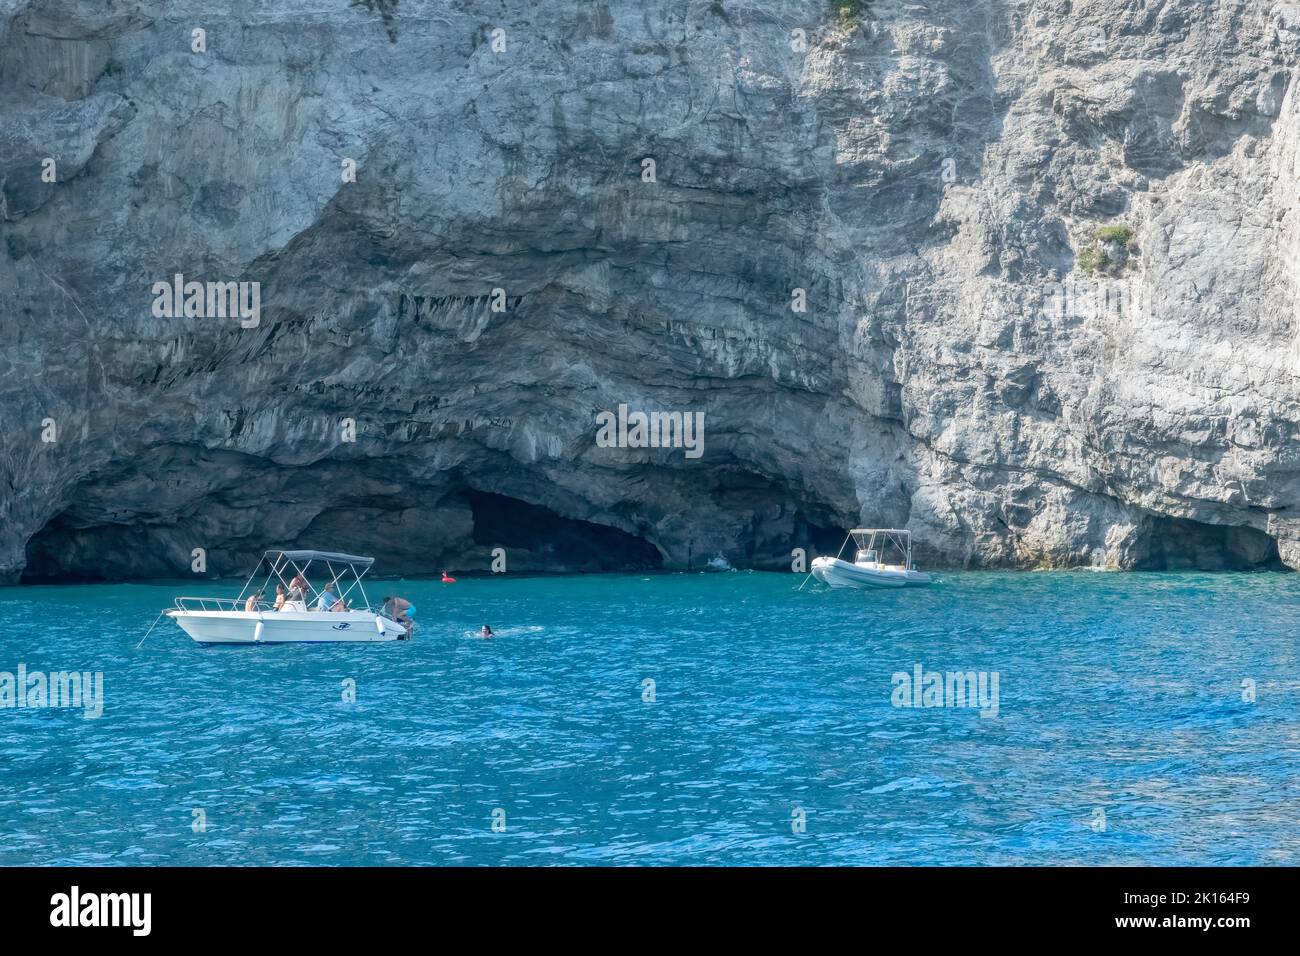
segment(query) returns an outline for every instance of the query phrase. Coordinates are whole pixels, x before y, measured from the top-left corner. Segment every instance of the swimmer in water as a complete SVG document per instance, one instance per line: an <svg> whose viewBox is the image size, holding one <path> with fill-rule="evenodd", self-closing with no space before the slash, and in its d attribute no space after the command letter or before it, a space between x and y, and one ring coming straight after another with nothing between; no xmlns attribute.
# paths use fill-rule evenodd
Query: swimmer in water
<svg viewBox="0 0 1300 956"><path fill-rule="evenodd" d="M485 624L481 628L480 636L485 639L491 639L493 635L493 631L489 625Z"/></svg>

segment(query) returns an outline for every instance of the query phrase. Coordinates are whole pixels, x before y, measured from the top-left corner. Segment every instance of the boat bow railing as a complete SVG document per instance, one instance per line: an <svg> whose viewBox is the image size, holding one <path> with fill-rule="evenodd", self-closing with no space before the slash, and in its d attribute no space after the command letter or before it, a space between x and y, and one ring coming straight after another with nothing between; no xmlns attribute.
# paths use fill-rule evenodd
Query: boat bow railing
<svg viewBox="0 0 1300 956"><path fill-rule="evenodd" d="M232 598L208 597L176 597L175 602L176 609L184 611L244 611L244 601Z"/></svg>
<svg viewBox="0 0 1300 956"><path fill-rule="evenodd" d="M175 597L175 606L177 610L192 612L197 611L245 611L245 600L237 598L203 597L187 597ZM257 610L262 611L274 611L274 605L264 601L258 603ZM373 609L368 604L348 609L368 613L373 613ZM302 610L322 610L311 605L306 605ZM285 610L295 610L291 607Z"/></svg>

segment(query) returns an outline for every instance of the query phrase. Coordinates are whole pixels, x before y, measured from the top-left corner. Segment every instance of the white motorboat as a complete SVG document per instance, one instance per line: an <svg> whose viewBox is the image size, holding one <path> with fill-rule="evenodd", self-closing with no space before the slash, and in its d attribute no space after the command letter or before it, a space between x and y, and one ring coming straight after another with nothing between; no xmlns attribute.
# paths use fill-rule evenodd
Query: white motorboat
<svg viewBox="0 0 1300 956"><path fill-rule="evenodd" d="M373 564L374 558L319 551L275 551L265 553L237 598L177 597L174 608L165 611L194 641L205 644L316 643L393 641L410 637L409 622L401 623L370 607L361 580ZM261 598L274 580L285 585L287 599L279 611ZM253 589L253 584L263 566L269 571L261 588ZM319 590L310 583L309 572L328 587ZM345 609L331 610L321 606L326 602Z"/></svg>
<svg viewBox="0 0 1300 956"><path fill-rule="evenodd" d="M913 568L911 532L903 529L852 529L836 557L817 557L812 562L811 573L818 580L832 587L883 588L925 585L931 583L930 574ZM856 544L855 558L851 563L841 557L850 539ZM885 560L886 552L896 560L891 563Z"/></svg>

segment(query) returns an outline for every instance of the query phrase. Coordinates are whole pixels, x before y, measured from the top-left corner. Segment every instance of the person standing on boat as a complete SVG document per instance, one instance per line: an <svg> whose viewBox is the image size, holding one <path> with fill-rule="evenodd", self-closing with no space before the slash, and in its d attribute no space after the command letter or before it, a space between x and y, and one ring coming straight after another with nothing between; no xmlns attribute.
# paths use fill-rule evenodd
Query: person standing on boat
<svg viewBox="0 0 1300 956"><path fill-rule="evenodd" d="M285 609L289 610L306 611L306 596L309 586L307 580L300 572L291 580L287 596Z"/></svg>
<svg viewBox="0 0 1300 956"><path fill-rule="evenodd" d="M276 598L274 606L274 610L278 612L283 610L287 599L285 587L282 583L277 583L276 588Z"/></svg>
<svg viewBox="0 0 1300 956"><path fill-rule="evenodd" d="M383 598L382 612L384 616L406 628L409 633L413 625L410 614L414 609L412 604L405 599L397 596L387 596Z"/></svg>

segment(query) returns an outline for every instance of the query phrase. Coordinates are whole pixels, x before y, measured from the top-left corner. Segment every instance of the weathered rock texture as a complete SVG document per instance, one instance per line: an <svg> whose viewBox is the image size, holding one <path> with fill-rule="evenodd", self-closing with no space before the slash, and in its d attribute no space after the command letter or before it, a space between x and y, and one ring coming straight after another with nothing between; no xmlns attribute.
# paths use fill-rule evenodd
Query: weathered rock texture
<svg viewBox="0 0 1300 956"><path fill-rule="evenodd" d="M826 0L682 0L142 2L0 0L0 574L133 576L188 572L193 548L207 548L210 571L230 571L264 546L322 546L380 554L382 571L487 568L491 547L506 546L511 569L698 565L719 551L735 565L788 566L792 547L837 545L841 528L860 523L911 527L932 566L1300 567L1300 392L1295 253L1300 243L1300 105L1291 82L1300 36L1300 5L1232 0L872 0L856 23L833 16ZM705 450L598 448L594 415L618 407L705 412ZM193 281L259 281L262 321L152 315L152 285L178 273ZM1077 260L1104 225L1129 226L1132 243L1112 242L1106 269L1085 275ZM57 182L41 181L45 157L57 161ZM207 52L192 51L193 29L205 29Z"/></svg>

